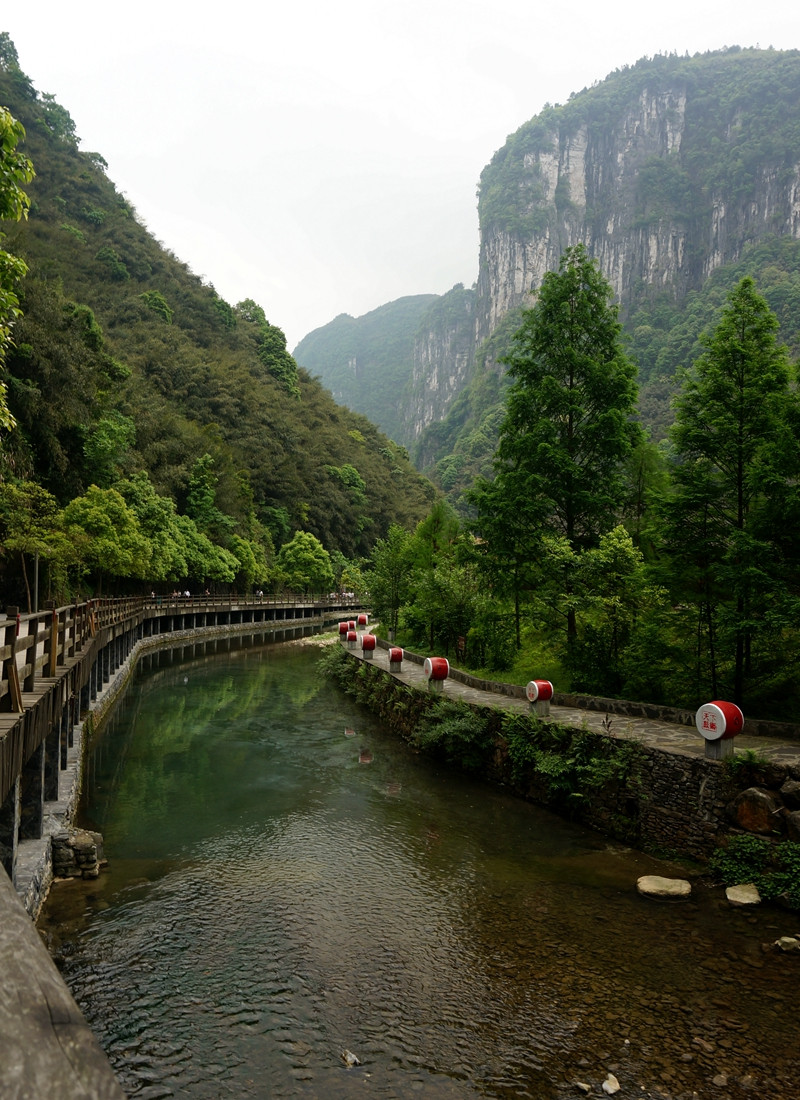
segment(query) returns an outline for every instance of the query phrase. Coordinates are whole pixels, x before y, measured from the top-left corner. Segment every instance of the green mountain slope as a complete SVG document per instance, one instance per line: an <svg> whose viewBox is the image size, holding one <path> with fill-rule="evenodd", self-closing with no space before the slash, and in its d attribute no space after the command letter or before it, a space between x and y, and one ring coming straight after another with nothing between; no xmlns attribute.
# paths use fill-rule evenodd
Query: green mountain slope
<svg viewBox="0 0 800 1100"><path fill-rule="evenodd" d="M0 63L0 100L27 129L23 150L33 161L37 176L28 189L32 204L28 221L2 224L8 250L24 258L30 271L20 291L24 316L14 329L16 347L5 364L10 406L19 426L4 441L3 462L14 476L36 479L63 503L106 475L147 470L158 491L185 505L190 472L201 455L212 454L217 481L217 506L238 520L253 510L279 544L296 528L312 532L329 548L350 556L366 553L392 522L413 523L427 511L433 491L398 448L366 418L335 404L329 393L288 355L283 334L253 301L232 307L151 235L105 173L102 156L80 151L71 117L52 97L40 95L8 54Z"/></svg>
<svg viewBox="0 0 800 1100"><path fill-rule="evenodd" d="M298 344L293 353L297 363L319 378L332 393L336 401L367 416L395 441L404 445L410 441L403 423L403 409L409 398L414 356L414 339L420 320L429 306L436 300L436 295L417 295L399 299L357 318L344 314L309 334Z"/></svg>

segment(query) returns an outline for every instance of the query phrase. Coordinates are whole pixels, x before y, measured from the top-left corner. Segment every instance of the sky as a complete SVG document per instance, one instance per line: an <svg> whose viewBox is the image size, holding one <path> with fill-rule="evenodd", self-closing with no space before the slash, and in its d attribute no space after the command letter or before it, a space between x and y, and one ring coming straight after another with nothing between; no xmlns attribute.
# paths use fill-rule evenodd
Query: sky
<svg viewBox="0 0 800 1100"><path fill-rule="evenodd" d="M409 0L391 5L370 0L228 1L140 0L135 4L88 0L10 4L0 21L17 48L20 66L40 93L51 93L73 118L82 151L100 153L108 163L108 174L153 234L232 305L251 297L286 335L289 348L343 312L357 317L408 294L444 293L457 283L474 284L478 273L477 189L482 169L510 135L549 103L555 104L642 57L671 52L691 54L731 45L800 48L800 9L794 0L713 0L644 4L639 0L550 0Z"/></svg>

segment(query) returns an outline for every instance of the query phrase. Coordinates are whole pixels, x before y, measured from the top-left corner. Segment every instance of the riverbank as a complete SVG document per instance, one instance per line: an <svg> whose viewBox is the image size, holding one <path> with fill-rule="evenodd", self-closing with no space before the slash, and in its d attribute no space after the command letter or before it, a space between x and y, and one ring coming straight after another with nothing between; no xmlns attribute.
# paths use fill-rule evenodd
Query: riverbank
<svg viewBox="0 0 800 1100"><path fill-rule="evenodd" d="M431 692L420 658L406 654L400 669L390 669L388 644L381 640L373 656L342 646L326 666L343 688L368 706L392 728L420 748L510 788L520 796L579 820L608 836L657 854L704 861L731 836L747 833L776 840L800 838L800 815L791 799L797 797L800 780L800 742L767 736L740 736L736 742L739 751L726 762L705 758L703 740L692 725L553 705L547 718L536 716L525 698L472 686L466 673L448 677L441 692Z"/></svg>

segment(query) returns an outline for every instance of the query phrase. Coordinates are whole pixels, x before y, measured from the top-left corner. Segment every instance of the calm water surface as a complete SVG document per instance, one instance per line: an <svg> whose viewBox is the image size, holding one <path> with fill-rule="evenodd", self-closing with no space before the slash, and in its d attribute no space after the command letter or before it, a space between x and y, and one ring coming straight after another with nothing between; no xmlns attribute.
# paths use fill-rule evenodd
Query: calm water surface
<svg viewBox="0 0 800 1100"><path fill-rule="evenodd" d="M75 995L130 1097L436 1098L576 1096L581 1081L598 1097L609 1071L620 1080L619 1097L796 1099L800 1094L797 959L765 953L760 945L798 930L797 914L732 911L700 889L688 905L661 906L637 897L634 881L643 873L680 873L496 791L439 770L393 739L375 720L316 673L317 648L271 645L185 662L167 654L142 674L91 754L86 824L103 832L109 867L96 882L58 885L41 923ZM345 1066L343 1051L355 1053L361 1065Z"/></svg>

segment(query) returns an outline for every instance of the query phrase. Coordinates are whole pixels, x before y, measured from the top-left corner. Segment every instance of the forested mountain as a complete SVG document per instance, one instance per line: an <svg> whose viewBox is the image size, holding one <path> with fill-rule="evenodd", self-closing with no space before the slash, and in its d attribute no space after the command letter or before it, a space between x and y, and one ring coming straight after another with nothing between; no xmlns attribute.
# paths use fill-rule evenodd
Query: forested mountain
<svg viewBox="0 0 800 1100"><path fill-rule="evenodd" d="M657 56L613 72L607 79L572 96L565 105L548 107L510 136L481 174L479 194L480 251L478 279L462 322L471 335L467 359L448 333L440 342L423 317L416 333L411 395L430 390L443 395L435 423L423 416L411 398L403 414L411 429L410 453L457 502L476 474L487 472L494 452L506 383L500 359L545 273L556 269L565 249L583 242L613 287L639 375L641 419L656 440L662 438L672 418L675 370L688 365L700 354L699 334L711 324L727 293L744 275L751 275L781 322L780 336L796 359L800 342L800 52L732 48L691 57ZM442 388L442 377L453 380L449 390Z"/></svg>
<svg viewBox="0 0 800 1100"><path fill-rule="evenodd" d="M438 299L436 295L427 294L401 298L357 318L344 314L306 336L293 351L294 358L329 389L336 401L364 414L396 442L407 445L413 438L403 417L403 410L409 404L414 354L414 335L427 308Z"/></svg>
<svg viewBox="0 0 800 1100"><path fill-rule="evenodd" d="M392 522L413 523L428 511L433 487L415 472L404 452L364 417L335 404L327 390L289 355L283 333L253 300L230 305L146 230L129 199L114 188L101 153L81 151L72 118L53 96L38 92L23 71L7 34L0 36L0 101L27 132L19 147L32 161L36 175L26 188L31 204L28 220L2 222L3 247L26 262L29 272L18 288L22 316L16 323L4 373L16 428L2 437L2 461L6 477L41 485L62 507L92 484L105 488L146 473L157 493L173 500L179 512L197 510L198 477L212 493L206 504L220 518L215 535L224 546L232 534L269 541L275 549L300 528L316 536L328 550L349 557L366 553Z"/></svg>

